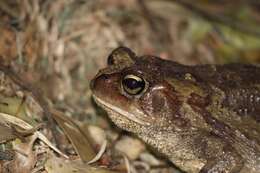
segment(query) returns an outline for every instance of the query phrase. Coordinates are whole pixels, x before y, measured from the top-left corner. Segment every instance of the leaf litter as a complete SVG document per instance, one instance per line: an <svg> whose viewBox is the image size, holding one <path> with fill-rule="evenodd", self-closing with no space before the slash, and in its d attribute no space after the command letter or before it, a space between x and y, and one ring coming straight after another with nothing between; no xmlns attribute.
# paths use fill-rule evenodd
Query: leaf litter
<svg viewBox="0 0 260 173"><path fill-rule="evenodd" d="M142 0L100 0L96 1L86 0L13 0L0 2L0 118L0 148L1 172L49 172L64 172L103 173L115 172L160 173L179 172L175 167L156 155L138 139L113 126L104 113L92 102L89 82L101 67L105 66L107 56L111 50L122 44L130 47L140 54L154 54L186 64L239 62L260 63L260 58L258 29L259 27L259 3L252 1L245 3L201 1L197 3L186 0L171 1L163 0L146 1Z"/></svg>

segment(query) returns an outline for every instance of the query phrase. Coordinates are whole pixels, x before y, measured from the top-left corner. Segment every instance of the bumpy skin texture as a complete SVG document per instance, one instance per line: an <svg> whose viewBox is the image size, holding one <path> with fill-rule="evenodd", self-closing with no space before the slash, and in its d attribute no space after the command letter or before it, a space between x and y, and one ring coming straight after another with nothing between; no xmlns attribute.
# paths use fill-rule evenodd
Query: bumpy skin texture
<svg viewBox="0 0 260 173"><path fill-rule="evenodd" d="M186 66L171 61L167 61L153 56L145 56L137 57L129 48L121 47L114 50L108 58L108 67L101 70L91 82L91 87L93 91L93 97L99 105L105 109L114 123L120 127L126 130L134 133L167 157L177 166L181 169L189 173L260 173L260 68L252 65L233 64L221 65L208 65ZM145 82L145 86L141 92L137 94L129 94L123 87L122 81L127 75L136 76Z"/></svg>

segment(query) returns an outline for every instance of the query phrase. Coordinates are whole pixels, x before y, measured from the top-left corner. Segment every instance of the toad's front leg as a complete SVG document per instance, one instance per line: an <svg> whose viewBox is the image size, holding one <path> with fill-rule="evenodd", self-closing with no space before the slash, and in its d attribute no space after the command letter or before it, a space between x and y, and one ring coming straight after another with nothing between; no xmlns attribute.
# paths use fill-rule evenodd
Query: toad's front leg
<svg viewBox="0 0 260 173"><path fill-rule="evenodd" d="M206 164L200 171L200 173L239 173L243 167L244 166L244 162L242 157L234 150L231 148L230 148L227 146L222 153L222 154L208 159Z"/></svg>

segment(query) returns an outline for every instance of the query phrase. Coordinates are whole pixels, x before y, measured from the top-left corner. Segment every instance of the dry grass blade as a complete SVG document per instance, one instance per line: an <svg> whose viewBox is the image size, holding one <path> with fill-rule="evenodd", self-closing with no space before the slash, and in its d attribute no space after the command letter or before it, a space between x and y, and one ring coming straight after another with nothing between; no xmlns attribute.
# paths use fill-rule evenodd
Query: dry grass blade
<svg viewBox="0 0 260 173"><path fill-rule="evenodd" d="M12 140L16 138L18 137L13 133L13 132L12 128L8 126L7 125L7 124L1 122L0 125L0 143L4 143L10 140Z"/></svg>
<svg viewBox="0 0 260 173"><path fill-rule="evenodd" d="M99 151L95 157L93 159L88 162L88 164L89 164L93 163L97 161L101 158L104 153L106 149L107 143L107 141L105 140L102 145Z"/></svg>
<svg viewBox="0 0 260 173"><path fill-rule="evenodd" d="M3 113L0 113L1 120L5 122L7 122L28 130L34 129L34 127L22 120L11 115ZM52 149L56 152L62 156L66 158L68 158L68 156L64 154L51 143L41 132L37 131L35 133L39 139L43 141L46 144Z"/></svg>

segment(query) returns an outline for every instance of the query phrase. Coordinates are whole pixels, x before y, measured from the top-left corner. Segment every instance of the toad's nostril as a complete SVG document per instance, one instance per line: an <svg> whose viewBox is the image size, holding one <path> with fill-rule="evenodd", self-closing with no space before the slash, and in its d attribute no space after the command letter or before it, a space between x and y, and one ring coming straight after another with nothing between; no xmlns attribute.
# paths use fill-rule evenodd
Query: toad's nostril
<svg viewBox="0 0 260 173"><path fill-rule="evenodd" d="M105 84L106 83L110 83L111 81L109 77L109 75L105 74L101 74L103 75L100 75L94 78L90 83L90 87L92 90L95 89L96 86L100 86Z"/></svg>
<svg viewBox="0 0 260 173"><path fill-rule="evenodd" d="M95 78L96 81L108 82L109 80L109 75L105 74L103 74Z"/></svg>

